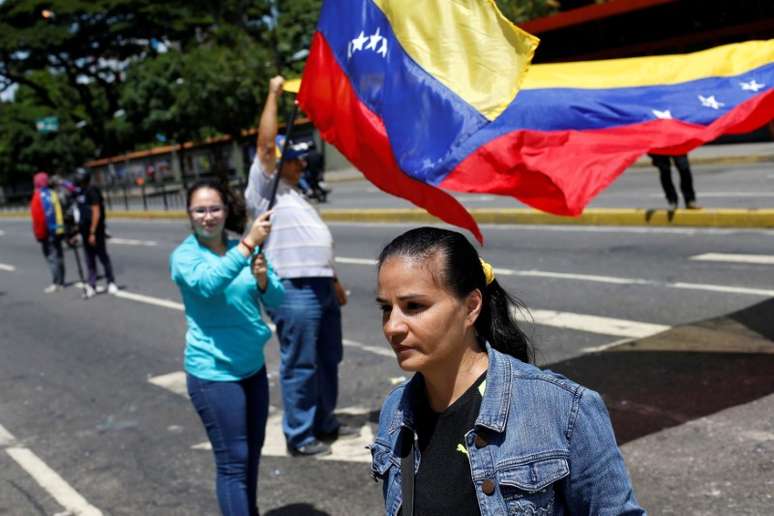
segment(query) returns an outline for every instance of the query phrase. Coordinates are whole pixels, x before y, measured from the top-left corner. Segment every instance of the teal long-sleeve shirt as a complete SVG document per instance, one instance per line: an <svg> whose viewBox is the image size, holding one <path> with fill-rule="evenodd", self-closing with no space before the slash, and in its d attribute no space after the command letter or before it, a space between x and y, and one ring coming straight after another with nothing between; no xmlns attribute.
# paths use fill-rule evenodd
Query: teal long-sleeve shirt
<svg viewBox="0 0 774 516"><path fill-rule="evenodd" d="M171 278L179 287L185 308L185 314L188 326L184 359L184 368L189 374L206 380L219 381L236 381L250 376L262 368L265 362L263 350L272 333L262 317L260 303L269 308L277 308L284 298L284 287L272 268L269 264L267 287L263 293L259 289L249 267L250 258L243 256L237 248L238 241L229 239L225 255L219 256L200 244L194 235L190 235L170 255L170 268Z"/></svg>

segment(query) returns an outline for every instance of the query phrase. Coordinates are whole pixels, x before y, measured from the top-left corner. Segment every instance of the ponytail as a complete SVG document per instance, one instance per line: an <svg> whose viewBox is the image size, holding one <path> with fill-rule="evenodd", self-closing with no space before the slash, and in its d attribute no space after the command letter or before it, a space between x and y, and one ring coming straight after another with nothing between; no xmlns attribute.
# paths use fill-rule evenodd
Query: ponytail
<svg viewBox="0 0 774 516"><path fill-rule="evenodd" d="M483 293L483 304L481 312L475 324L476 330L480 338L486 340L496 350L514 357L526 363L532 363L534 359L534 353L528 338L516 321L515 312L522 310L527 310L525 306L501 287L495 278L485 289Z"/></svg>

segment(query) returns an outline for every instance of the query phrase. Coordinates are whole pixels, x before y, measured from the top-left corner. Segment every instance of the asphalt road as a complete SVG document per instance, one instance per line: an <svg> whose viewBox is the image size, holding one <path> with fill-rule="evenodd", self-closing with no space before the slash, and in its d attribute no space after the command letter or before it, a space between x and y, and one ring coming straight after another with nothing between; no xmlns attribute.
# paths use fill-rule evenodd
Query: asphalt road
<svg viewBox="0 0 774 516"><path fill-rule="evenodd" d="M607 403L640 500L652 514L770 514L774 503L774 342L774 273L774 231L636 228L484 226L487 244L482 253L496 267L498 279L530 308L533 321L524 323L538 350L538 361L600 391ZM84 302L76 285L56 294L43 294L49 273L26 220L0 220L0 515L62 514L173 515L216 514L211 453L205 448L206 435L188 400L179 392L185 326L176 288L168 278L167 256L187 232L184 222L109 221L110 249L122 295L101 295ZM341 367L340 417L362 428L361 438L338 442L332 460L285 458L277 426L281 401L276 379L278 355L274 340L266 348L273 410L260 474L259 497L263 515L357 515L381 513L381 490L369 477L366 445L384 395L403 376L381 336L372 261L383 245L403 228L397 225L333 225L339 274L352 296L344 311L345 357ZM68 252L67 278L77 280L72 252ZM607 347L625 340L623 347Z"/></svg>

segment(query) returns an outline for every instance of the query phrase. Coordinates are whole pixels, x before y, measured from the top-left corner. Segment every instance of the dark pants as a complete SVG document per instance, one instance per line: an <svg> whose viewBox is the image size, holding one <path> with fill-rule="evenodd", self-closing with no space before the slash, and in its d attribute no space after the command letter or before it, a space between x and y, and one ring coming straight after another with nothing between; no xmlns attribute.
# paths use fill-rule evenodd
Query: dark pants
<svg viewBox="0 0 774 516"><path fill-rule="evenodd" d="M650 155L653 165L659 169L661 184L667 200L671 204L677 204L678 200L678 196L672 180L670 159L673 161L679 173L680 179L680 188L686 205L695 201L695 193L693 188L692 175L687 155L674 156L658 155Z"/></svg>
<svg viewBox="0 0 774 516"><path fill-rule="evenodd" d="M106 249L106 241L104 232L98 231L96 234L96 245L92 246L88 241L89 237L88 233L82 233L88 273L88 283L93 288L96 286L97 272L96 260L98 257L103 267L106 279L109 283L115 281L113 273L111 261Z"/></svg>
<svg viewBox="0 0 774 516"><path fill-rule="evenodd" d="M281 354L280 375L284 409L283 428L288 446L297 448L313 442L316 434L336 432L339 424L334 414L338 392L338 366L343 356L340 306L336 298L332 278L326 277L303 278L284 279L285 296L280 308L267 311L276 325Z"/></svg>
<svg viewBox="0 0 774 516"><path fill-rule="evenodd" d="M240 381L226 381L220 382L204 380L187 374L187 384L189 396L205 427L212 446L216 464L216 489L220 510L224 516L258 516L257 493L258 469L261 450L264 442L269 403L269 389L265 366L257 373Z"/></svg>
<svg viewBox="0 0 774 516"><path fill-rule="evenodd" d="M65 270L62 243L62 237L58 235L53 235L49 234L47 238L40 241L43 254L47 261L51 274L53 284L63 286L65 279Z"/></svg>

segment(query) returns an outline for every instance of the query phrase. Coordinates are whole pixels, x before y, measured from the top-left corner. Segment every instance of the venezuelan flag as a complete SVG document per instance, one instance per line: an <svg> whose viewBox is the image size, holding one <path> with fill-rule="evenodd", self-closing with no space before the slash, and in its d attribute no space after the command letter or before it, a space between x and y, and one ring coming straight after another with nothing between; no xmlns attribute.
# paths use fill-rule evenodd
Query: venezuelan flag
<svg viewBox="0 0 774 516"><path fill-rule="evenodd" d="M518 98L499 118L460 144L444 171L440 186L451 190L512 195L528 205L559 215L578 215L592 199L644 153L683 154L721 135L749 132L774 119L774 39L727 45L691 54L539 65L531 68Z"/></svg>
<svg viewBox="0 0 774 516"><path fill-rule="evenodd" d="M297 100L328 142L333 144L380 189L405 198L447 222L470 229L480 241L482 236L471 215L446 190L510 195L533 207L557 214L574 215L644 152L683 153L724 133L749 131L771 119L774 112L774 40L733 45L695 54L537 66L526 72L538 40L515 27L500 14L492 0L329 0L324 3Z"/></svg>
<svg viewBox="0 0 774 516"><path fill-rule="evenodd" d="M443 179L446 168L460 144L497 118L509 108L518 91L539 40L513 26L490 0L329 0L324 2L299 91L298 102L326 140L333 144L378 187L385 191L405 198L447 222L469 228L480 241L482 237L473 218L451 195L436 187Z"/></svg>

